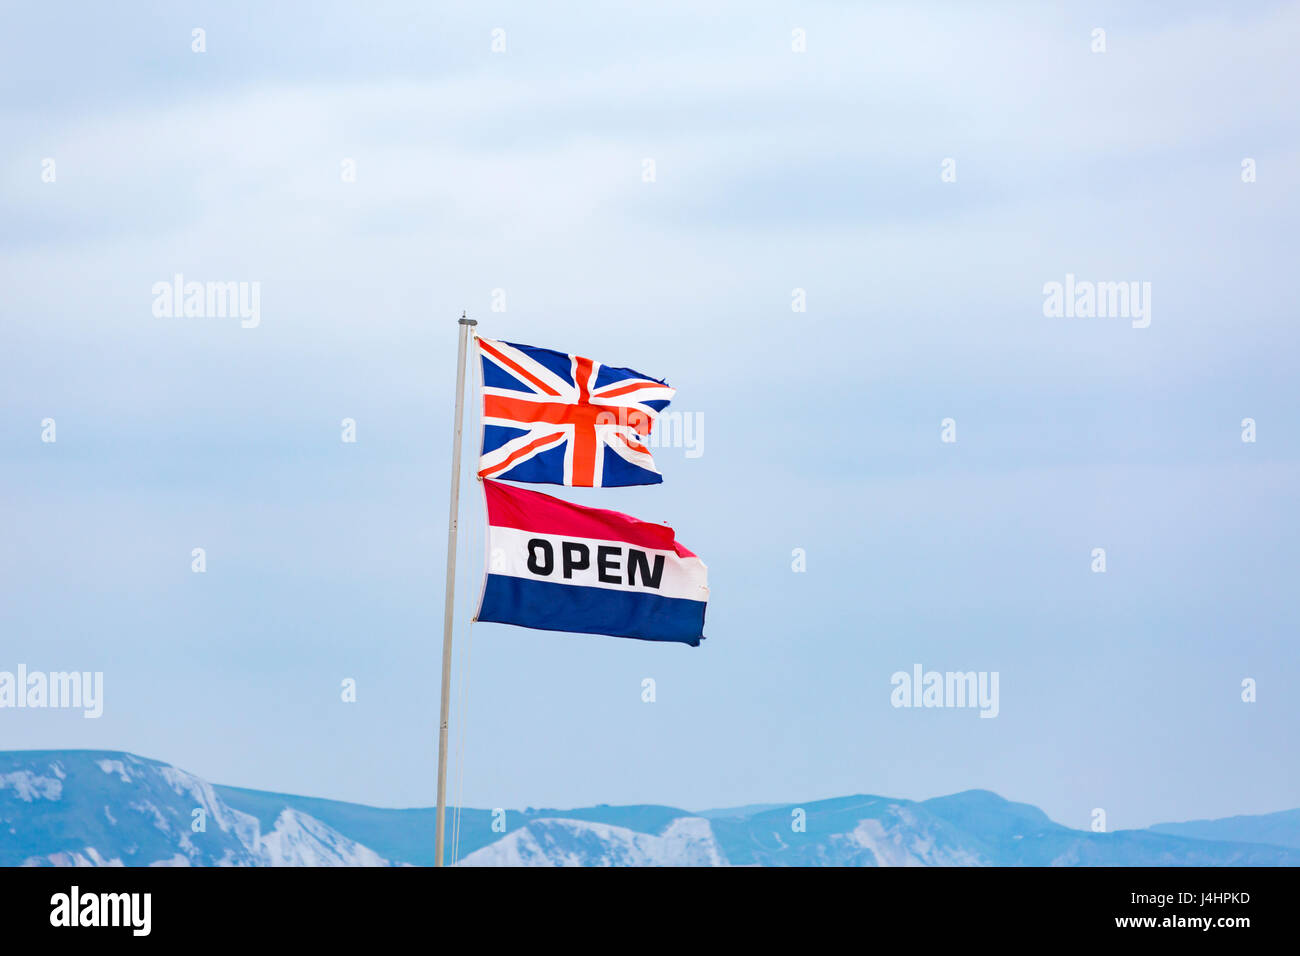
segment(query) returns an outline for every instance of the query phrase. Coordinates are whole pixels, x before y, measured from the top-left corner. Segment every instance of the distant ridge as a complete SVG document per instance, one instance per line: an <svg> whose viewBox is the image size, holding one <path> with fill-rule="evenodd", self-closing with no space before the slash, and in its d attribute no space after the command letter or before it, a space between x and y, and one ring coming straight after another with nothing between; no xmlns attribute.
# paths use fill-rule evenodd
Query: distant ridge
<svg viewBox="0 0 1300 956"><path fill-rule="evenodd" d="M697 812L656 805L615 806L515 811L463 810L460 818L459 865L1040 866L1048 865L1165 866L1300 866L1300 810L1104 833L1070 829L1050 820L1041 810L981 789L920 801L858 795L794 804L759 804ZM384 866L432 864L435 814L431 808L385 809L325 799L213 785L169 764L121 751L0 751L0 865ZM791 826L798 815L803 829Z"/></svg>
<svg viewBox="0 0 1300 956"><path fill-rule="evenodd" d="M1300 849L1300 809L1258 815L1245 815L1213 820L1199 820L1180 823L1165 823L1152 826L1150 831L1200 839L1260 843Z"/></svg>

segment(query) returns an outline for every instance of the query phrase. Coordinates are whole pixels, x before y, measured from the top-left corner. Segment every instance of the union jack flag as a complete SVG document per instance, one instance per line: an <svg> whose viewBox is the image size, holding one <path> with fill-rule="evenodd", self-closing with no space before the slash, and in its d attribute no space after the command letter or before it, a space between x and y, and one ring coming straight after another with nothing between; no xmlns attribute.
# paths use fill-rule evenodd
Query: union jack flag
<svg viewBox="0 0 1300 956"><path fill-rule="evenodd" d="M479 477L583 487L604 487L659 483L663 481L644 442L661 412L676 392L664 382L627 368L611 367L586 358L547 349L477 337L481 361L483 438Z"/></svg>

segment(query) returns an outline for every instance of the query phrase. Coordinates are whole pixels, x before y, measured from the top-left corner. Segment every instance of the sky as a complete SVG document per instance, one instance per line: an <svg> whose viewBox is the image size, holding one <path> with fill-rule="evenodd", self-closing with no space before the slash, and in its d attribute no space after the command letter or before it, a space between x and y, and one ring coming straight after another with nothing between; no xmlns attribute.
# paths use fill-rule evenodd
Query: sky
<svg viewBox="0 0 1300 956"><path fill-rule="evenodd" d="M1104 808L1110 829L1300 807L1297 607L1300 446L1295 283L1300 145L1294 101L1300 4L1103 4L589 3L158 4L7 6L0 42L0 669L103 671L105 712L0 709L0 749L105 748L166 760L214 782L398 807L433 804L457 318L466 310L484 335L587 355L667 379L702 432L698 449L658 448L662 486L544 492L669 523L711 569L706 641L698 648L468 623L481 585L483 515L468 421L458 586L451 801L482 808L658 803L692 809L870 793L916 799L984 787L1083 828ZM924 669L999 673L999 712L891 706L892 674ZM260 319L155 316L154 285L173 278L260 283ZM1150 322L1044 315L1045 284L1084 281L1150 283Z"/></svg>

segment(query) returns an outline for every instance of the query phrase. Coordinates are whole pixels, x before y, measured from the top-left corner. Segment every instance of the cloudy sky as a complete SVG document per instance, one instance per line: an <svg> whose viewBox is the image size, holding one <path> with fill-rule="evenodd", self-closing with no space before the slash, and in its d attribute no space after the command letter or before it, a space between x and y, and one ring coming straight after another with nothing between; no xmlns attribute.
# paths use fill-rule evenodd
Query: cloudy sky
<svg viewBox="0 0 1300 956"><path fill-rule="evenodd" d="M1300 153L1294 98L1300 4L1101 4L591 3L157 4L11 7L0 35L0 529L0 669L104 671L105 712L0 711L0 748L112 748L167 760L217 782L403 807L433 803L455 319L467 309L485 335L581 353L667 378L703 427L702 455L661 448L662 486L560 494L670 523L712 569L707 640L699 649L481 625L458 630L457 681L468 671L468 703L454 715L466 805L508 807L650 802L693 808L866 793L919 798L982 786L1076 826L1104 807L1111 827L1300 807L1296 583L1300 439L1294 282ZM891 707L891 674L922 667L1000 673L1000 715ZM188 280L261 283L260 320L155 317L152 287L180 273ZM1043 286L1066 278L1151 283L1150 320L1045 317ZM471 481L465 497L460 620L479 591L481 498ZM357 421L357 443L340 442L341 419ZM206 549L207 572L191 573L194 547Z"/></svg>

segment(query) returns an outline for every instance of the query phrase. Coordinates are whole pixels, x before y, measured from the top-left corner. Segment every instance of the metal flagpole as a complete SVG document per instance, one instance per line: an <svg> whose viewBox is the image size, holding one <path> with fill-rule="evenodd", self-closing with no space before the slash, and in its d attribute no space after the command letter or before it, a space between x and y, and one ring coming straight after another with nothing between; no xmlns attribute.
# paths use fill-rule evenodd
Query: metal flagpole
<svg viewBox="0 0 1300 956"><path fill-rule="evenodd" d="M464 312L459 320L459 338L452 454L443 649L437 782L437 807L435 857L435 866L443 866L445 834L446 780L454 602L462 431L467 344L470 328L478 323L474 320L469 320Z"/></svg>

